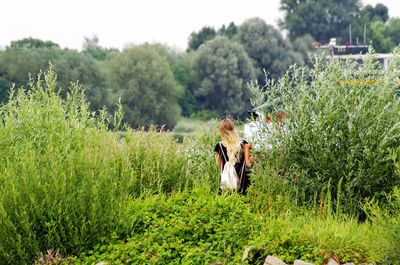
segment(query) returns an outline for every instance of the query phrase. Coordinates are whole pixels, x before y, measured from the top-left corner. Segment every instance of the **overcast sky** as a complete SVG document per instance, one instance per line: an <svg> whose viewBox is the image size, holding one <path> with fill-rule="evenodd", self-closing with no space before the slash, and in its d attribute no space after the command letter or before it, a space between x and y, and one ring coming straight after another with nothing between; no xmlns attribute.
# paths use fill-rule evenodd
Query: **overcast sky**
<svg viewBox="0 0 400 265"><path fill-rule="evenodd" d="M81 49L84 40L84 36L89 37L95 35L99 37L101 46L121 49L128 44L139 44L145 42L158 42L182 49L187 47L188 38L191 32L200 30L204 26L212 26L217 29L233 21L238 26L245 20L252 17L259 17L263 19L269 24L276 25L282 14L279 10L279 0L156 0L20 0L2 0L0 6L2 13L0 17L0 47L8 46L12 40L16 40L28 37L50 40L59 44L63 47ZM389 9L389 16L394 17L400 17L400 0L363 0L364 5L369 4L384 3Z"/></svg>

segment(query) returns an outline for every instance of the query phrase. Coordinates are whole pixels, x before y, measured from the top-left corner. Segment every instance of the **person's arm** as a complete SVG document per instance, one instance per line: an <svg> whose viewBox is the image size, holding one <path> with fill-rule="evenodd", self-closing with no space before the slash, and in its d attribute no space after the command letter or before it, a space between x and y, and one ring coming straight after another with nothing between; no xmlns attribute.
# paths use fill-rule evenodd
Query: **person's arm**
<svg viewBox="0 0 400 265"><path fill-rule="evenodd" d="M244 147L244 152L245 162L246 166L251 166L255 159L253 155L252 157L250 154L251 145L249 144L245 144Z"/></svg>
<svg viewBox="0 0 400 265"><path fill-rule="evenodd" d="M217 162L218 168L221 172L222 170L222 162L221 158L220 153L217 152L215 155L216 160Z"/></svg>

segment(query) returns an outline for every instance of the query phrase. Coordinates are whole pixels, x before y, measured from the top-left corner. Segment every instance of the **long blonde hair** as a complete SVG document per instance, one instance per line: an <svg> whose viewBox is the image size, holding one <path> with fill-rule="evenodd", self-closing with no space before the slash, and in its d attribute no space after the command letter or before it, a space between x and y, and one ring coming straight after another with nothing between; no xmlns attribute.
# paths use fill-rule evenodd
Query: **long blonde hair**
<svg viewBox="0 0 400 265"><path fill-rule="evenodd" d="M230 162L234 164L238 162L240 158L241 150L241 139L240 139L233 123L229 118L224 118L224 119L220 121L219 126L220 131L222 140L222 144L227 148L228 157Z"/></svg>

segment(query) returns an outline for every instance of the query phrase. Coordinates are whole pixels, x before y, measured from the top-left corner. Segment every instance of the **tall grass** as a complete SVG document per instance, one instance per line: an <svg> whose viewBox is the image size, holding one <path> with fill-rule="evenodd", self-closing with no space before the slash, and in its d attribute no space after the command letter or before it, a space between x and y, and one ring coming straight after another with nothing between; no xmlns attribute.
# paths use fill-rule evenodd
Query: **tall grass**
<svg viewBox="0 0 400 265"><path fill-rule="evenodd" d="M400 242L400 189L396 187L388 197L388 202L383 207L381 203L374 200L365 205L364 208L368 215L369 219L374 226L374 229L367 231L368 237L372 238L374 243L369 246L369 248L379 259L382 264L400 264L400 254L399 250Z"/></svg>
<svg viewBox="0 0 400 265"><path fill-rule="evenodd" d="M89 111L89 105L85 102L83 89L74 83L64 100L60 97L56 87L56 73L51 69L35 82L31 80L28 91L21 89L12 92L9 102L0 108L0 263L11 264L25 264L30 262L42 252L51 249L57 249L64 253L73 254L91 247L101 239L109 237L113 234L123 236L127 218L123 209L130 199L149 193L169 193L200 185L209 189L217 175L214 157L209 155L213 150L196 149L197 141L189 142L184 145L178 145L169 134L152 131L134 131L127 128L124 133L109 131L110 127L118 129L121 115L109 117L104 110L98 116ZM190 158L195 156L204 158L196 167L190 162ZM199 138L211 145L210 136L205 135Z"/></svg>
<svg viewBox="0 0 400 265"><path fill-rule="evenodd" d="M40 252L49 249L59 249L64 252L78 251L93 244L98 238L118 230L118 222L121 218L119 209L124 203L129 193L125 184L128 180L117 174L122 156L116 145L118 138L105 130L106 126L101 119L97 118L89 111L89 107L79 86L73 85L66 99L62 101L56 90L56 74L51 70L44 77L44 82L40 77L37 82L31 81L29 90L19 90L12 93L9 102L0 109L0 144L2 155L0 159L0 260L10 264L27 263Z"/></svg>

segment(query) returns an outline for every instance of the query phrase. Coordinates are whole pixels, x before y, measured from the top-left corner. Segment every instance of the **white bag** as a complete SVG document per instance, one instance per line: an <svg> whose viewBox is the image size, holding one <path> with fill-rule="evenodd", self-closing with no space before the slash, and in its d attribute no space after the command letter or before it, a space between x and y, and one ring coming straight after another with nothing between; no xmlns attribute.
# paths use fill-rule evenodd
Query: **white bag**
<svg viewBox="0 0 400 265"><path fill-rule="evenodd" d="M227 160L222 171L221 176L221 182L220 186L222 190L229 189L236 189L238 188L239 180L237 173L234 166L228 161Z"/></svg>
<svg viewBox="0 0 400 265"><path fill-rule="evenodd" d="M239 185L239 178L236 171L234 166L231 162L227 160L227 155L226 157L221 144L222 143L219 143L221 152L226 162L223 169L221 173L221 181L220 186L221 190L232 189L238 189Z"/></svg>

